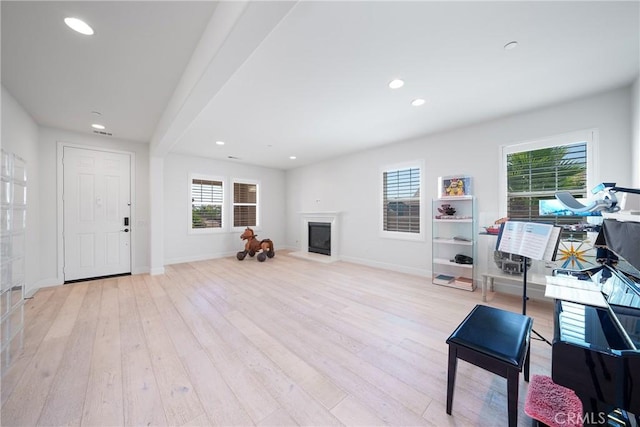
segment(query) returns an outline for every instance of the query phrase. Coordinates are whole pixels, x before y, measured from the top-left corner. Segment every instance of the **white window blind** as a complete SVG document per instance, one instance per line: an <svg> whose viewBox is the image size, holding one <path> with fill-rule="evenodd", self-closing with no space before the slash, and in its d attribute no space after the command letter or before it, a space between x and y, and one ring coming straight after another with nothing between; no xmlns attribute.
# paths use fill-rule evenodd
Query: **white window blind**
<svg viewBox="0 0 640 427"><path fill-rule="evenodd" d="M564 145L560 145L525 151L513 152L506 155L507 187L507 216L512 219L547 222L552 221L559 225L581 222L580 218L572 216L559 216L555 217L541 216L539 212L539 200L554 199L556 191L568 191L577 198L587 197L587 141Z"/></svg>
<svg viewBox="0 0 640 427"><path fill-rule="evenodd" d="M383 171L383 230L393 232L420 233L420 168L415 167Z"/></svg>
<svg viewBox="0 0 640 427"><path fill-rule="evenodd" d="M193 178L191 185L192 215L192 229L222 228L223 192L223 181L200 179Z"/></svg>
<svg viewBox="0 0 640 427"><path fill-rule="evenodd" d="M257 221L258 217L258 184L254 183L238 182L234 182L233 205L233 221L234 227L255 227L258 225Z"/></svg>

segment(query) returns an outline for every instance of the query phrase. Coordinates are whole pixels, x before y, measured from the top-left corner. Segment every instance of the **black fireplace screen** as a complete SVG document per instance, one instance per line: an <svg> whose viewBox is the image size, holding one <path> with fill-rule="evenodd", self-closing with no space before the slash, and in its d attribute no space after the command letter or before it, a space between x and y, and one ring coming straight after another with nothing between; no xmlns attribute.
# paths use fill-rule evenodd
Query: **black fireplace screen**
<svg viewBox="0 0 640 427"><path fill-rule="evenodd" d="M317 253L327 255L331 255L331 223L308 222L308 233L309 237L308 248L309 252Z"/></svg>

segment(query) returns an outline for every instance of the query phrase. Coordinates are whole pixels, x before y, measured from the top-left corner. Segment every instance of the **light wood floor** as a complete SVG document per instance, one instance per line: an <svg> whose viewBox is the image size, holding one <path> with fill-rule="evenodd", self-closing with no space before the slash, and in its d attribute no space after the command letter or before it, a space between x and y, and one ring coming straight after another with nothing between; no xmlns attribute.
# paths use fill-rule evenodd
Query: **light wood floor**
<svg viewBox="0 0 640 427"><path fill-rule="evenodd" d="M1 425L181 425L373 425L506 426L506 380L460 361L452 417L445 413L447 357L446 338L481 298L479 290L474 293L432 285L424 278L340 262L329 265L295 258L282 251L262 264L251 258L240 262L233 258L174 265L158 276L140 275L42 289L25 306L24 351L3 378ZM550 303L530 301L528 308L536 330L548 338L552 335L553 313ZM532 374L550 372L551 347L540 341L532 341ZM488 305L521 312L520 298L490 293ZM527 386L521 376L519 425L530 425L523 409Z"/></svg>

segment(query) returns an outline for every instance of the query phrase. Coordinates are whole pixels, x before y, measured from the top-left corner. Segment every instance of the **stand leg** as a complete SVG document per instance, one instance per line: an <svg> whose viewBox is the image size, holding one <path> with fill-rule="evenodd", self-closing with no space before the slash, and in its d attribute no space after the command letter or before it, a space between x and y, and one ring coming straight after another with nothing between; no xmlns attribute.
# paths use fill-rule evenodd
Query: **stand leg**
<svg viewBox="0 0 640 427"><path fill-rule="evenodd" d="M528 269L527 265L529 260L527 257L523 257L523 286L522 309L522 314L526 316L526 307L528 298L527 293L527 279ZM536 335L540 340L545 342L550 345L553 345L548 340L541 335L534 329L532 329L532 333Z"/></svg>
<svg viewBox="0 0 640 427"><path fill-rule="evenodd" d="M532 333L536 335L538 340L546 342L548 345L552 345L552 343L545 338L534 329L532 329Z"/></svg>
<svg viewBox="0 0 640 427"><path fill-rule="evenodd" d="M528 265L528 260L527 256L522 258L523 262L523 287L522 308L522 314L526 316L526 304L528 299L527 294L527 277L528 271L527 263Z"/></svg>
<svg viewBox="0 0 640 427"><path fill-rule="evenodd" d="M453 398L455 386L456 373L457 367L457 346L450 344L448 354L448 363L447 386L447 394L446 413L451 416L452 410Z"/></svg>
<svg viewBox="0 0 640 427"><path fill-rule="evenodd" d="M482 301L486 303L487 286L488 279L486 275L483 275L482 284Z"/></svg>

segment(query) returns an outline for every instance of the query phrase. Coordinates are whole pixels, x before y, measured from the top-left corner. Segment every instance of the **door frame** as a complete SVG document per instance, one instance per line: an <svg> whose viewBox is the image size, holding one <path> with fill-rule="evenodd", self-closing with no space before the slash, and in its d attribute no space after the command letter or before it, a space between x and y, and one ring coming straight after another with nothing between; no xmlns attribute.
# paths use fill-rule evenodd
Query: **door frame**
<svg viewBox="0 0 640 427"><path fill-rule="evenodd" d="M136 243L136 212L135 207L136 193L135 195L136 183L135 165L136 163L135 152L111 149L95 145L86 145L61 141L57 141L57 192L56 196L57 212L57 274L58 284L64 284L64 239L63 235L64 229L64 202L63 198L64 180L64 167L63 162L64 148L73 148L129 155L130 159L130 221L131 226L130 251L130 265L132 274L135 269L136 261L135 251Z"/></svg>

